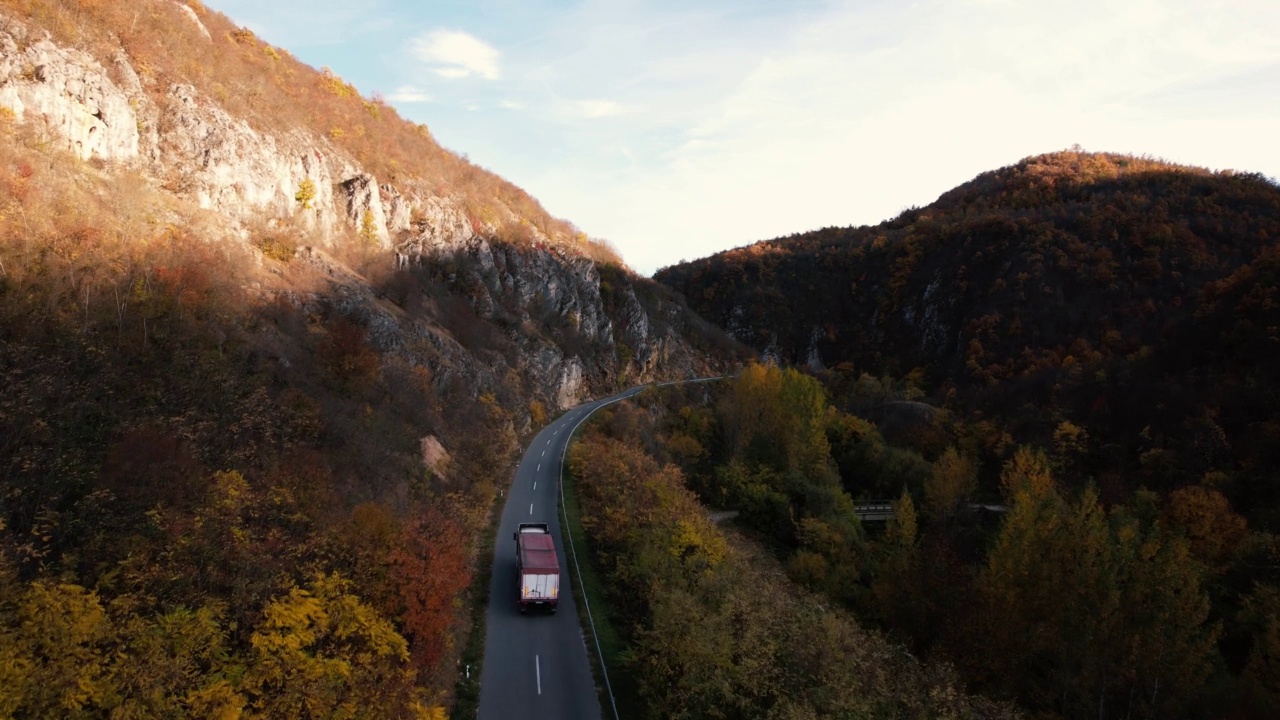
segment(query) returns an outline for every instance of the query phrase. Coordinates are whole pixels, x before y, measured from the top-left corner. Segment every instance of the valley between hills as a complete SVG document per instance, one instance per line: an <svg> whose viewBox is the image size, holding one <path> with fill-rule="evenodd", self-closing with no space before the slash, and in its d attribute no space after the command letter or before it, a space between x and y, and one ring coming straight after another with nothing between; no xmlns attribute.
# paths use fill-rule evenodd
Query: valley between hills
<svg viewBox="0 0 1280 720"><path fill-rule="evenodd" d="M489 595L512 541L497 530L526 445L572 409L638 386L646 389L596 412L566 449L564 521L586 568L562 581L597 613L587 635L599 694L573 702L626 718L1273 718L1280 694L1280 186L1260 174L1208 171L1141 156L1068 150L1026 158L978 177L876 226L830 228L763 241L639 277L610 245L547 213L530 194L437 143L429 129L193 0L0 1L0 718L465 718L481 711L487 609L515 599ZM890 505L886 518L859 519L859 504Z"/></svg>

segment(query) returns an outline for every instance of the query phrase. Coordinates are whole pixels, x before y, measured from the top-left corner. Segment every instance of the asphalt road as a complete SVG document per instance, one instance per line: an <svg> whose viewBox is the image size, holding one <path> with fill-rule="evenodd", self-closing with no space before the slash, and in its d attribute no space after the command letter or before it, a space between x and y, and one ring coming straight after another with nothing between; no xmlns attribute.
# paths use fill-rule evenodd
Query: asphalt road
<svg viewBox="0 0 1280 720"><path fill-rule="evenodd" d="M480 720L601 719L602 713L570 583L575 579L560 528L558 496L564 450L574 430L594 409L642 391L642 386L570 410L538 433L523 456L510 487L497 536L489 596L484 659L478 714ZM518 612L514 534L520 522L547 522L554 536L561 569L559 609L554 615L532 611L526 616Z"/></svg>

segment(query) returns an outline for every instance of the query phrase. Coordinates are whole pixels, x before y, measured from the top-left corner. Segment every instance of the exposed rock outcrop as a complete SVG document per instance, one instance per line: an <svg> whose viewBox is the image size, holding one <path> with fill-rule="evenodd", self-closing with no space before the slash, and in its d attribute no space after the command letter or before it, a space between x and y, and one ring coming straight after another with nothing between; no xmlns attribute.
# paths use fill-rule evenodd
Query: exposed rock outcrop
<svg viewBox="0 0 1280 720"><path fill-rule="evenodd" d="M167 179L170 188L193 196L200 206L238 218L265 211L282 216L297 212L312 213L320 229L327 230L335 224L334 199L334 177L324 151L302 134L279 141L274 137L258 133L244 121L232 117L214 105L203 100L193 86L175 85L169 89L158 156L152 170ZM310 181L314 194L305 210L297 197L304 181Z"/></svg>
<svg viewBox="0 0 1280 720"><path fill-rule="evenodd" d="M383 248L390 243L380 190L375 178L370 174L360 173L342 182L341 186L345 200L345 212L347 221L360 230L362 235L368 234Z"/></svg>
<svg viewBox="0 0 1280 720"><path fill-rule="evenodd" d="M174 84L160 92L145 87L123 48L112 57L110 72L89 54L56 45L46 33L32 31L20 20L0 14L0 107L8 108L17 120L64 144L80 159L139 163L173 192L190 197L201 206L241 221L263 215L293 216L330 238L344 225L359 232L367 209L372 215L374 237L385 248L390 237L376 181L334 144L298 129L282 137L260 132L243 119L233 117L191 85ZM396 192L394 213L401 230L408 230L409 204ZM209 34L189 6L164 0L187 14L207 38ZM297 199L304 182L310 183L311 197L304 203Z"/></svg>
<svg viewBox="0 0 1280 720"><path fill-rule="evenodd" d="M171 0L172 4L192 23L205 40L212 40L210 33L194 10L189 6L176 0Z"/></svg>
<svg viewBox="0 0 1280 720"><path fill-rule="evenodd" d="M111 161L132 160L139 155L138 122L128 94L113 82L99 62L81 51L59 47L42 34L33 33L20 23L0 14L0 105L11 110L17 120L32 125L50 138L64 141L68 150L84 161L95 158Z"/></svg>
<svg viewBox="0 0 1280 720"><path fill-rule="evenodd" d="M411 264L421 264L424 258L443 251L458 251L464 249L465 244L474 237L472 224L463 209L450 199L434 196L426 198L417 208L418 217L395 246L397 268L405 268Z"/></svg>
<svg viewBox="0 0 1280 720"><path fill-rule="evenodd" d="M264 300L281 299L320 317L345 316L366 328L371 346L428 369L438 386L462 386L476 393L515 388L562 410L626 382L705 373L709 358L693 349L677 329L684 309L642 302L629 280L612 289L608 304L602 294L600 268L590 259L553 242L540 230L499 202L485 208L485 221L473 217L464 198L438 194L415 181L381 182L330 139L301 128L272 134L229 112L192 84L161 85L152 73L141 77L123 46L107 57L110 71L87 53L58 46L47 33L33 33L21 20L0 14L0 105L82 158L124 163L153 177L157 185L237 224L267 220L272 228L299 225L313 230L312 247L302 247L294 263L312 276L311 290L263 290ZM412 313L394 307L369 280L334 260L325 250L348 231L395 253L395 268L449 288L451 294ZM142 0L184 14L206 40L209 32L189 6L169 0ZM496 238L497 227L513 228L521 238L519 246ZM282 366L301 359L281 356Z"/></svg>
<svg viewBox="0 0 1280 720"><path fill-rule="evenodd" d="M412 207L405 197L398 192L391 184L384 184L379 187L387 233L393 238L400 238L411 230Z"/></svg>

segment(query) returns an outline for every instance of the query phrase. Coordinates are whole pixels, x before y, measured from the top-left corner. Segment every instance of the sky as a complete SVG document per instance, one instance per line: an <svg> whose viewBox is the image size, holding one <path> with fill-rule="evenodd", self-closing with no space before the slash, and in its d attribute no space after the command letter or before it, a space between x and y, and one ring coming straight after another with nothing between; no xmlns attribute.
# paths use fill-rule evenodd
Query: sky
<svg viewBox="0 0 1280 720"><path fill-rule="evenodd" d="M1026 157L1069 148L1153 156L1178 163L1280 176L1280 1L1268 0L362 0L204 0L206 5L315 67L328 67L368 97L380 92L403 117L427 125L439 143L527 190L552 214L615 246L640 274L756 241L831 226L875 224L914 206L925 206L956 185Z"/></svg>

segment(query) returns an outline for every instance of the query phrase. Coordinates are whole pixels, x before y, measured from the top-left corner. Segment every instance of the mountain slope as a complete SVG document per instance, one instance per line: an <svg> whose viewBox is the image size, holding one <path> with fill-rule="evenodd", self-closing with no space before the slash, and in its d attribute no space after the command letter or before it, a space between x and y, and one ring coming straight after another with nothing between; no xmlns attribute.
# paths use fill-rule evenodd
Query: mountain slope
<svg viewBox="0 0 1280 720"><path fill-rule="evenodd" d="M937 202L873 227L835 228L760 243L661 271L655 277L685 295L691 306L744 341L786 360L902 377L939 402L993 419L1020 441L1051 445L1064 419L1085 428L1091 440L1081 474L1099 479L1114 498L1142 485L1167 489L1199 480L1210 472L1226 473L1234 505L1264 525L1275 526L1280 498L1266 471L1280 456L1275 408L1280 406L1280 381L1274 360L1279 337L1274 268L1280 232L1280 188L1258 175L1211 172L1128 156L1066 152L1031 158L982 176L943 195Z"/></svg>
<svg viewBox="0 0 1280 720"><path fill-rule="evenodd" d="M465 601L482 532L508 479L519 437L565 407L625 384L708 373L726 365L742 349L681 305L670 291L629 271L609 249L545 213L526 193L434 144L428 133L326 72L311 70L193 1L0 1L0 372L6 391L0 394L0 714L158 717L213 714L292 717L362 709L377 717L436 717L451 704L468 626Z"/></svg>
<svg viewBox="0 0 1280 720"><path fill-rule="evenodd" d="M167 188L238 219L265 209L273 215L293 215L328 239L340 225L367 232L383 246L397 244L430 228L434 237L450 229L526 241L541 240L567 245L600 259L618 259L609 249L591 243L569 223L552 218L525 192L436 144L426 127L403 120L378 97L367 98L326 68L318 72L196 2L188 4L172 0L60 2L56 0L10 0L0 30L5 62L0 67L0 96L20 121L29 115L46 139L60 143L84 160L122 162L144 168Z"/></svg>

